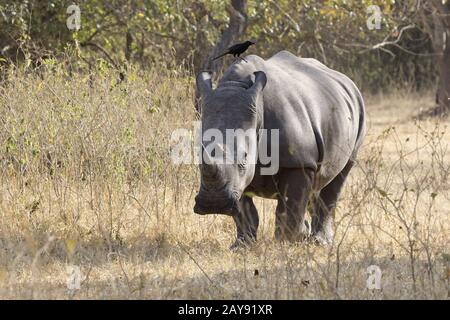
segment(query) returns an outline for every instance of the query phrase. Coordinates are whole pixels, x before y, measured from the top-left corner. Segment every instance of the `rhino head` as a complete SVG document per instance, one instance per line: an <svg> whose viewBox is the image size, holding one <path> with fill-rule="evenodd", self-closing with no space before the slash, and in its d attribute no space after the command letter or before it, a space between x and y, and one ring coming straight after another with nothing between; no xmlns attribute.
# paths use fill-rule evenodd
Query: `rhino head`
<svg viewBox="0 0 450 320"><path fill-rule="evenodd" d="M257 70L248 82L234 81L223 81L216 89L212 89L211 73L207 72L200 73L197 78L197 94L200 99L202 131L201 143L202 149L202 160L200 165L201 181L200 189L195 199L194 212L200 214L217 214L236 215L239 211L239 201L245 189L251 182L254 176L257 159L257 131L263 116L262 93L267 81L265 73Z"/></svg>

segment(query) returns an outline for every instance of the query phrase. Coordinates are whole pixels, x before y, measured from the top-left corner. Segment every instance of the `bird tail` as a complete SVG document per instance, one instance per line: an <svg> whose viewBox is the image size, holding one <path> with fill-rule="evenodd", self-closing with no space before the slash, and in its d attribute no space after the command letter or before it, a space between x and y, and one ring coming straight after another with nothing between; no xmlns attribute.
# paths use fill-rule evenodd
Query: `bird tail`
<svg viewBox="0 0 450 320"><path fill-rule="evenodd" d="M229 53L227 52L224 53L212 59L212 61L214 61L226 55L227 54Z"/></svg>

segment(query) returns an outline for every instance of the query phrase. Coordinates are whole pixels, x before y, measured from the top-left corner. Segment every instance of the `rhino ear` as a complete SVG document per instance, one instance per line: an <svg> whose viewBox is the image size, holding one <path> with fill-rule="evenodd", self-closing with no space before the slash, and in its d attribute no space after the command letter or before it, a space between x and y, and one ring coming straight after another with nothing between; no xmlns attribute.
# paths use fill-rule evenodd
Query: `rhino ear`
<svg viewBox="0 0 450 320"><path fill-rule="evenodd" d="M212 90L212 80L211 80L213 73L209 71L203 71L198 74L198 75L196 79L196 83L198 95L200 97L206 97Z"/></svg>
<svg viewBox="0 0 450 320"><path fill-rule="evenodd" d="M212 91L212 72L208 71L203 71L198 74L196 79L195 108L197 112L197 115L200 116L201 112L201 105L200 100L203 99L209 95Z"/></svg>
<svg viewBox="0 0 450 320"><path fill-rule="evenodd" d="M249 89L256 98L259 94L265 87L267 82L267 78L266 74L262 71L256 71L255 73L254 71L255 80L253 85Z"/></svg>

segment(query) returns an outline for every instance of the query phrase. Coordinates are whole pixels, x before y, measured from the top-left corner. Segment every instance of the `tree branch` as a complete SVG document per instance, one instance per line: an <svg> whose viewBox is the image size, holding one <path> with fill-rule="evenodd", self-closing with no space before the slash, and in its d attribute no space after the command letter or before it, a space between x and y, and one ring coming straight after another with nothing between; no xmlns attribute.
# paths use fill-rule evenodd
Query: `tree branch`
<svg viewBox="0 0 450 320"><path fill-rule="evenodd" d="M228 28L223 32L220 39L215 47L206 59L207 59L203 64L204 69L219 70L223 65L223 58L215 61L211 61L213 57L218 55L223 52L235 41L244 33L246 27L247 21L246 9L247 5L246 0L231 0L229 5L228 10L230 16L230 20Z"/></svg>
<svg viewBox="0 0 450 320"><path fill-rule="evenodd" d="M114 60L103 47L95 43L91 42L81 42L80 45L81 47L85 47L89 46L93 47L103 53L103 54L117 70L120 70L119 66L117 64Z"/></svg>
<svg viewBox="0 0 450 320"><path fill-rule="evenodd" d="M411 24L407 26L406 26L401 29L399 34L396 40L392 41L388 41L386 40L390 37L388 36L386 37L383 42L377 44L371 47L371 49L378 49L382 47L384 47L388 45L397 45L400 40L401 40L403 33L407 30L411 29L416 28L415 24Z"/></svg>

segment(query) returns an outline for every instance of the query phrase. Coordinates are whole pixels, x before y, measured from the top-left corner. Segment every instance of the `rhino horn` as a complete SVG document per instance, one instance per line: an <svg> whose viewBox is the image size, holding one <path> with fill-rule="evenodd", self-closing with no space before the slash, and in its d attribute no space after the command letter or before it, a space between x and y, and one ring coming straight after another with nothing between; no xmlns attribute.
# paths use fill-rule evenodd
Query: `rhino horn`
<svg viewBox="0 0 450 320"><path fill-rule="evenodd" d="M202 166L202 174L206 177L212 177L218 174L218 169L217 165L214 160L204 148L202 146L203 160L204 160Z"/></svg>

